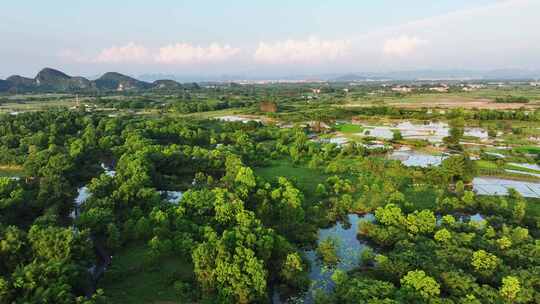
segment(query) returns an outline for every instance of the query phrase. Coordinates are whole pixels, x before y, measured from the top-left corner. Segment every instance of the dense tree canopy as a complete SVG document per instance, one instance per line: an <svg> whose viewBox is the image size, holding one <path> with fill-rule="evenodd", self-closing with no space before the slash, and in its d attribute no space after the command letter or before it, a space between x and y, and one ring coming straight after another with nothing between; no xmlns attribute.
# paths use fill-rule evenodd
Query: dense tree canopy
<svg viewBox="0 0 540 304"><path fill-rule="evenodd" d="M51 110L14 116L0 115L0 163L22 167L21 178L0 177L0 303L104 303L108 290L95 289L103 277L127 275L159 268L168 261L181 261L189 275L169 273L165 282L183 299L197 303L267 303L273 294L297 295L310 288L309 273L312 268L305 253L311 251L326 268L333 269L340 261L340 240L328 238L318 240L318 230L339 221L346 223L348 214L374 214L373 221L362 221L358 228L359 237L372 249L362 254L361 265L347 272L338 270L332 274L333 288L317 293L315 301L322 303L536 303L540 296L539 220L527 212L532 203L513 191L506 198L479 197L467 187L476 170L468 154L449 156L440 167L410 168L381 156L386 150L368 149L360 144L339 145L315 139L309 127L280 128L255 122L221 122L213 120L127 115L121 118L76 111ZM120 272L116 256L127 256L132 248L144 248L144 255L136 258L138 267ZM471 113L459 113L446 144L457 145L463 136L462 121ZM385 115L427 115L383 107L362 109L357 111ZM299 174L263 173L279 161ZM208 104L175 105L180 112L203 111ZM219 101L215 107L233 107L235 103ZM470 220L469 215L478 213L484 217L481 221ZM327 119L320 113L311 113L316 119ZM392 141L399 142L403 137L396 133ZM477 115L492 115L481 111Z"/></svg>

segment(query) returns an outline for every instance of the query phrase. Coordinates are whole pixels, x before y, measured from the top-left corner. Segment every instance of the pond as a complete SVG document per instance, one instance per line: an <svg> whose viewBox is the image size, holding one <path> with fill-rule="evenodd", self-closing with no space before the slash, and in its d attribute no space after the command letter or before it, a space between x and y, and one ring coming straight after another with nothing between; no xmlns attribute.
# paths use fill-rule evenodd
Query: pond
<svg viewBox="0 0 540 304"><path fill-rule="evenodd" d="M393 130L399 130L404 139L417 139L426 140L432 143L441 143L444 137L449 136L449 126L447 123L439 122L430 122L423 124L415 124L408 121L404 121L393 125L361 125L368 130L357 134L363 136L371 136L386 139L393 139ZM487 131L481 128L466 127L464 130L464 135L476 137L482 140L488 139Z"/></svg>
<svg viewBox="0 0 540 304"><path fill-rule="evenodd" d="M225 115L227 116L222 116L215 118L218 120L228 122L241 122L246 123L251 121L260 122L261 122L261 119L258 119L240 116L234 115Z"/></svg>
<svg viewBox="0 0 540 304"><path fill-rule="evenodd" d="M91 194L87 186L86 185L77 189L78 193L78 194L74 201L75 205L75 209L71 212L70 217L74 219L79 216L80 210L81 205L89 198ZM116 175L116 171L102 163L101 164L102 169L103 167L104 173L108 176L113 177Z"/></svg>
<svg viewBox="0 0 540 304"><path fill-rule="evenodd" d="M87 186L83 186L83 187L78 188L78 194L74 201L75 205L75 209L71 212L70 217L74 219L78 217L80 212L80 208L83 203L89 198L91 194Z"/></svg>
<svg viewBox="0 0 540 304"><path fill-rule="evenodd" d="M458 221L461 222L465 222L480 223L484 221L485 219L485 218L482 214L478 213L471 215L462 215L458 216Z"/></svg>
<svg viewBox="0 0 540 304"><path fill-rule="evenodd" d="M101 163L101 166L104 171L104 172L107 176L114 177L116 175L116 171L112 169L112 168L108 166L103 163Z"/></svg>
<svg viewBox="0 0 540 304"><path fill-rule="evenodd" d="M477 177L473 179L473 189L477 194L484 195L508 195L508 190L512 188L519 192L522 196L527 197L536 198L540 198L540 183L513 180L497 178L487 177Z"/></svg>
<svg viewBox="0 0 540 304"><path fill-rule="evenodd" d="M483 215L479 213L478 213L470 215L466 214L456 214L452 215L457 219L457 221L462 223L465 222L477 223L481 223L486 220L485 219L484 215ZM438 226L442 225L443 221L442 219L442 215L438 214L439 215L436 215L437 220L436 221L436 225Z"/></svg>
<svg viewBox="0 0 540 304"><path fill-rule="evenodd" d="M397 160L401 161L405 166L410 167L421 167L425 168L431 166L437 166L441 165L442 161L448 156L444 155L435 155L427 154L416 151L406 148L402 148L395 151L389 156L390 159Z"/></svg>
<svg viewBox="0 0 540 304"><path fill-rule="evenodd" d="M159 193L166 196L166 200L170 203L174 204L178 204L182 198L183 194L183 192L179 191L159 191Z"/></svg>
<svg viewBox="0 0 540 304"><path fill-rule="evenodd" d="M469 217L469 220L472 222L480 222L484 221L484 216L478 213L475 214Z"/></svg>
<svg viewBox="0 0 540 304"><path fill-rule="evenodd" d="M337 251L340 261L335 267L329 268L321 264L318 258L315 250L307 250L305 254L310 263L309 279L312 281L312 284L307 292L298 298L293 299L283 302L279 300L279 294L275 293L273 299L273 303L288 303L292 302L297 303L313 303L313 294L318 288L327 291L333 289L333 284L331 277L335 270L349 271L358 266L360 262L360 258L363 251L368 246L357 239L357 235L358 225L361 220L374 221L375 217L371 214L360 216L351 213L348 217L348 223L337 223L332 227L319 230L317 244L329 237L338 240L338 246Z"/></svg>

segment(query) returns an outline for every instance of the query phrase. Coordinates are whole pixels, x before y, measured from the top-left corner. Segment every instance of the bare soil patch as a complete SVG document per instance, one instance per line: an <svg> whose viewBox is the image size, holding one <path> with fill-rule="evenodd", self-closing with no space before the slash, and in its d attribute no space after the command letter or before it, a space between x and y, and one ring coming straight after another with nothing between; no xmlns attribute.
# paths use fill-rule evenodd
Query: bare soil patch
<svg viewBox="0 0 540 304"><path fill-rule="evenodd" d="M526 104L518 103L497 103L490 99L477 99L457 96L453 97L434 98L421 98L417 101L410 102L390 101L385 102L384 105L400 108L416 109L421 108L431 108L452 109L456 108L473 109L483 109L504 110L521 109L519 108L535 109L540 107L540 104L535 102ZM345 107L356 107L371 106L370 104L346 104Z"/></svg>

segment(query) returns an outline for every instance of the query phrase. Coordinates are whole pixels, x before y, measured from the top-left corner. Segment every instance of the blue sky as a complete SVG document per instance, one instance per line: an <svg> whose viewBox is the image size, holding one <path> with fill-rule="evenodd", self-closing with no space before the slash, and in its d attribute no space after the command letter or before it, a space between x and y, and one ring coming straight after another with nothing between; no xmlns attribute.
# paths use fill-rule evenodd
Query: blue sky
<svg viewBox="0 0 540 304"><path fill-rule="evenodd" d="M248 1L244 0L212 1L203 0L193 1L136 1L118 0L114 1L22 0L3 3L0 13L0 78L16 73L31 76L44 66L59 68L73 74L92 75L111 70L134 74L158 73L216 75L223 74L253 74L330 73L416 69L468 68L473 69L508 68L539 68L540 38L539 29L540 0L468 0L438 1L416 0L402 1L394 0L364 1L344 0Z"/></svg>

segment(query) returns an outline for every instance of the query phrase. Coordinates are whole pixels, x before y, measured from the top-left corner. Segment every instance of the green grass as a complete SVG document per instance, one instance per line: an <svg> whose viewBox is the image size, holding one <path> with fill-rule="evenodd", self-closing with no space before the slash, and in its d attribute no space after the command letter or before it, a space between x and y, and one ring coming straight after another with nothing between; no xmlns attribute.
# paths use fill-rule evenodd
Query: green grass
<svg viewBox="0 0 540 304"><path fill-rule="evenodd" d="M295 183L304 193L308 197L314 194L317 184L324 182L328 176L321 170L312 169L304 166L299 166L293 165L289 160L277 160L272 162L270 166L255 168L255 173L260 176L269 181L273 181L280 177L285 177L294 181Z"/></svg>
<svg viewBox="0 0 540 304"><path fill-rule="evenodd" d="M407 201L413 203L415 209L418 210L428 209L433 210L437 207L436 200L437 202L437 192L432 188L416 189L413 187L409 187L403 191Z"/></svg>
<svg viewBox="0 0 540 304"><path fill-rule="evenodd" d="M182 303L174 291L174 282L178 280L188 281L192 279L193 275L193 267L191 263L177 257L160 258L156 265L149 266L144 263L147 249L144 245L129 246L125 250L114 256L112 266L107 270L98 287L104 289L106 295L111 303L131 303L135 304L158 303Z"/></svg>
<svg viewBox="0 0 540 304"><path fill-rule="evenodd" d="M173 112L171 113L167 113L167 115L175 117L191 118L202 119L209 119L216 118L221 116L234 115L242 115L247 114L249 108L231 108L227 109L219 110L203 112L189 113L185 113L187 114Z"/></svg>
<svg viewBox="0 0 540 304"><path fill-rule="evenodd" d="M6 113L14 111L17 112L23 112L34 111L47 110L47 109L60 107L61 108L67 108L76 105L75 100L63 99L58 99L60 100L32 101L16 102L12 102L4 103L0 104L0 113Z"/></svg>
<svg viewBox="0 0 540 304"><path fill-rule="evenodd" d="M364 128L362 126L354 124L340 124L335 126L335 129L343 133L359 133L363 132Z"/></svg>
<svg viewBox="0 0 540 304"><path fill-rule="evenodd" d="M523 147L519 147L515 148L515 151L523 153L536 154L540 154L540 147L538 146L521 146Z"/></svg>
<svg viewBox="0 0 540 304"><path fill-rule="evenodd" d="M527 215L535 217L539 217L540 215L540 199L538 198L526 198L527 204Z"/></svg>
<svg viewBox="0 0 540 304"><path fill-rule="evenodd" d="M504 178L515 180L528 181L539 181L539 178L534 176L525 174L527 172L536 173L540 173L540 171L514 166L507 164L500 168L494 161L479 160L475 162L478 171L478 175L482 175L495 177ZM505 171L505 169L509 169L524 172L523 174L519 173L509 172Z"/></svg>
<svg viewBox="0 0 540 304"><path fill-rule="evenodd" d="M479 160L475 162L478 169L487 169L494 170L498 169L498 167L496 163L491 161L481 160Z"/></svg>
<svg viewBox="0 0 540 304"><path fill-rule="evenodd" d="M528 168L514 165L508 164L506 164L504 168L513 170L525 172L532 173L540 174L540 171L533 169Z"/></svg>

